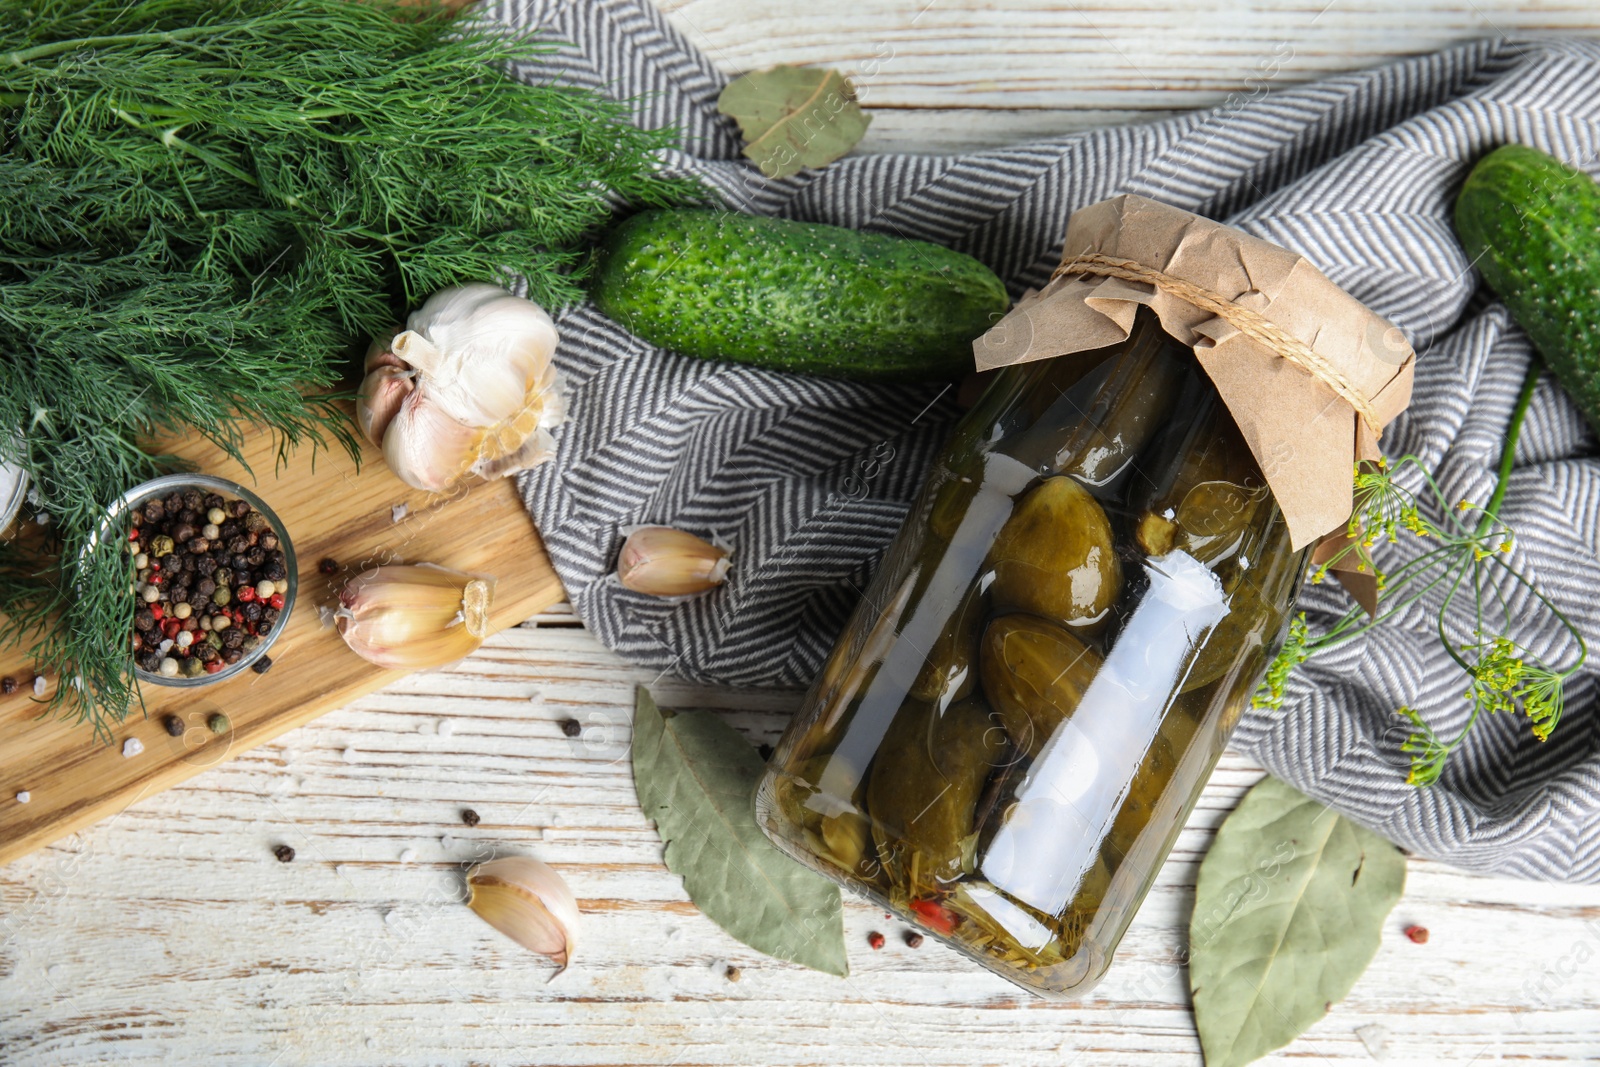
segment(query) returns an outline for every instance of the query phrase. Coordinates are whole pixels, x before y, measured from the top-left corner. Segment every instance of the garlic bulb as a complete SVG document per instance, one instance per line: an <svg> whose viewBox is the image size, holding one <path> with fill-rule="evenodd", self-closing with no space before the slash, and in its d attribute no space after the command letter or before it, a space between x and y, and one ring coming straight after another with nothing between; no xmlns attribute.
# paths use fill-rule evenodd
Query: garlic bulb
<svg viewBox="0 0 1600 1067"><path fill-rule="evenodd" d="M487 634L493 579L474 576L428 564L380 566L350 579L339 595L341 606L335 614L336 624L347 645L361 657L381 667L397 669L425 669L455 662L476 651Z"/></svg>
<svg viewBox="0 0 1600 1067"><path fill-rule="evenodd" d="M565 881L549 866L531 857L514 856L498 858L475 866L466 874L470 895L467 905L488 923L529 950L549 956L564 970L575 951L579 926L579 913L575 898Z"/></svg>
<svg viewBox="0 0 1600 1067"><path fill-rule="evenodd" d="M537 305L493 285L473 284L435 292L408 320L408 328L369 352L356 411L361 433L382 447L388 465L405 483L431 492L448 489L470 474L489 479L519 472L550 458L555 447L550 432L565 415L561 379L551 360L559 337L551 318Z"/></svg>
<svg viewBox="0 0 1600 1067"><path fill-rule="evenodd" d="M635 528L627 538L619 554L616 573L620 583L627 589L656 596L683 596L703 592L723 583L731 563L727 549L680 530L659 526Z"/></svg>

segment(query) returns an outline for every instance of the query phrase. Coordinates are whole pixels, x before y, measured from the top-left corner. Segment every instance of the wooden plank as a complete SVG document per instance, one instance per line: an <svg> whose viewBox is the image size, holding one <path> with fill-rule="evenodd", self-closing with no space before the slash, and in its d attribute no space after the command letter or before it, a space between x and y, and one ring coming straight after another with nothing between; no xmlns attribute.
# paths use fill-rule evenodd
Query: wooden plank
<svg viewBox="0 0 1600 1067"><path fill-rule="evenodd" d="M1001 144L1104 125L1149 120L1185 109L1217 106L1328 75L1378 64L1479 37L1596 34L1600 24L1594 5L1578 0L1474 0L1424 0L1398 5L1359 0L1283 0L1245 4L1232 0L1202 0L1193 4L1114 0L1077 3L1052 0L999 4L986 0L866 0L797 5L787 0L660 0L670 22L726 72L741 72L782 62L831 66L850 72L874 118L860 151L943 152Z"/></svg>
<svg viewBox="0 0 1600 1067"><path fill-rule="evenodd" d="M10 1067L74 1067L107 1062L218 1067L432 1067L439 1064L818 1065L1005 1064L1009 1067L1195 1067L1200 1061L1182 962L1197 865L1217 825L1262 771L1237 754L1225 757L1103 983L1079 1004L1040 1002L930 940L911 950L881 911L852 900L844 917L852 975L840 980L763 957L736 943L689 904L634 796L628 752L633 685L650 682L663 705L714 708L755 743L777 738L798 698L793 694L699 688L623 664L580 629L510 628L453 669L416 674L0 872L0 1059ZM1267 1064L1481 1064L1508 1059L1574 1063L1600 1058L1600 888L1477 876L1417 858L1373 964L1344 1003ZM584 915L583 939L571 971L546 985L553 968L485 926L460 903L462 864L499 852L535 855L556 866L573 887ZM1374 1059L1356 1030L1387 1039L1387 1059ZM1429 944L1413 945L1401 930L1413 921L1431 928ZM278 864L270 850L284 842L299 852L293 864ZM884 950L868 948L870 930L887 934ZM569 739L560 726L570 716L584 731ZM476 828L461 823L464 806L482 816Z"/></svg>
<svg viewBox="0 0 1600 1067"><path fill-rule="evenodd" d="M271 434L251 432L244 449L248 470L203 439L162 442L159 448L191 461L196 469L252 487L280 517L298 556L299 592L291 616L271 651L274 667L266 674L245 673L214 685L187 689L141 685L144 708L115 730L111 746L96 742L88 726L41 717L26 685L0 703L0 865L107 816L402 677L406 672L378 669L350 652L318 609L333 609L345 578L373 565L394 562L432 562L498 578L490 621L495 629L517 624L565 597L511 480L481 483L450 494L430 494L408 487L389 471L377 449L364 442L360 468L342 451L298 449L279 470ZM26 682L33 674L14 649L5 651L0 671ZM188 728L181 738L170 737L160 724L167 714L178 714ZM225 712L232 728L218 737L205 728L208 717ZM144 753L124 759L120 749L127 738L140 739ZM318 571L325 557L340 562L341 572L329 578ZM31 798L25 805L12 799L22 791Z"/></svg>

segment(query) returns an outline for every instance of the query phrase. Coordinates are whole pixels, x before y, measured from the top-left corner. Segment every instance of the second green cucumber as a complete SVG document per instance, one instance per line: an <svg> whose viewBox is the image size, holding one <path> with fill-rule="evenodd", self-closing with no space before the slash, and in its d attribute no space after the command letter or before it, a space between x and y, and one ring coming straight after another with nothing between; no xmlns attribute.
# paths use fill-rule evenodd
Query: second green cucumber
<svg viewBox="0 0 1600 1067"><path fill-rule="evenodd" d="M653 210L634 215L614 230L602 245L589 293L601 311L650 343L696 357L734 360L776 370L854 379L915 381L958 377L974 369L971 342L1004 314L1010 303L1001 281L979 261L940 245L831 226L705 210Z"/></svg>

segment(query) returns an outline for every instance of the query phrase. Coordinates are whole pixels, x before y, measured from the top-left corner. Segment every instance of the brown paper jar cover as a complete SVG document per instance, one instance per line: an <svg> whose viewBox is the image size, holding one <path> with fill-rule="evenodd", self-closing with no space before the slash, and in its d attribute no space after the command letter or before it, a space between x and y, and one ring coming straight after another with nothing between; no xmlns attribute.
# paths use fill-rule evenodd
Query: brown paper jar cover
<svg viewBox="0 0 1600 1067"><path fill-rule="evenodd" d="M1415 355L1403 332L1336 285L1299 254L1184 210L1127 193L1080 209L1070 217L1060 266L1049 285L1021 302L973 345L978 371L1097 349L1126 340L1139 305L1150 306L1169 335L1192 347L1247 441L1283 511L1296 550L1345 525L1351 513L1355 462L1378 458L1380 430L1409 404Z"/></svg>

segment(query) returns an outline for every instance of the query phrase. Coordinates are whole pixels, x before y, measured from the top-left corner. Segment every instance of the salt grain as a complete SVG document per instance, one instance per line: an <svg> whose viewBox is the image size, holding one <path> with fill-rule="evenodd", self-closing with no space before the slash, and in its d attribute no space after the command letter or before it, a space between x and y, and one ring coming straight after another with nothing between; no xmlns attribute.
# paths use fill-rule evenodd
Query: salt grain
<svg viewBox="0 0 1600 1067"><path fill-rule="evenodd" d="M46 692L47 682L45 677L41 674L35 676L32 686L34 695L37 697L43 696Z"/></svg>
<svg viewBox="0 0 1600 1067"><path fill-rule="evenodd" d="M452 720L448 719L443 719L438 723L437 730L438 735L442 737L449 737L454 733L455 726Z"/></svg>
<svg viewBox="0 0 1600 1067"><path fill-rule="evenodd" d="M403 503L392 506L391 511L391 517L392 523L398 524L407 516L409 509L407 504Z"/></svg>
<svg viewBox="0 0 1600 1067"><path fill-rule="evenodd" d="M407 864L414 862L417 857L417 853L415 849L407 848L400 853L399 858L400 862Z"/></svg>
<svg viewBox="0 0 1600 1067"><path fill-rule="evenodd" d="M451 834L445 834L440 837L440 844L442 848L448 850L454 847L455 840Z"/></svg>
<svg viewBox="0 0 1600 1067"><path fill-rule="evenodd" d="M31 792L24 790L18 792L15 797L16 801L22 804L28 804L31 800Z"/></svg>
<svg viewBox="0 0 1600 1067"><path fill-rule="evenodd" d="M1373 1023L1355 1028L1354 1031L1372 1058L1380 1061L1387 1058L1389 1032L1381 1025Z"/></svg>
<svg viewBox="0 0 1600 1067"><path fill-rule="evenodd" d="M350 764L356 763L359 759L359 755L353 747L347 747L342 750L342 758L345 763Z"/></svg>
<svg viewBox="0 0 1600 1067"><path fill-rule="evenodd" d="M128 758L136 756L140 754L145 750L142 741L136 737L128 737L124 742L122 749L122 754L124 758Z"/></svg>

